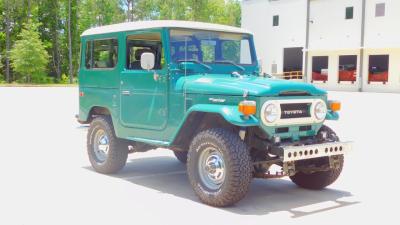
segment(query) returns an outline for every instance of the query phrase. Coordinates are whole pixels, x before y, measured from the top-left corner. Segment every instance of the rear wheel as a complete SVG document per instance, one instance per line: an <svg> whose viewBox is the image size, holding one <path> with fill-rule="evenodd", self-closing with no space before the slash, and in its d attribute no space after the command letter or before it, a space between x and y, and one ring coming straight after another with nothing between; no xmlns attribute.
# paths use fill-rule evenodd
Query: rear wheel
<svg viewBox="0 0 400 225"><path fill-rule="evenodd" d="M92 120L88 133L87 138L87 150L90 162L93 168L98 172L108 174L114 173L120 170L125 166L128 154L128 147L127 142L123 140L116 137L112 123L110 117L106 116L99 116Z"/></svg>
<svg viewBox="0 0 400 225"><path fill-rule="evenodd" d="M190 182L196 194L202 202L210 205L219 207L232 205L242 199L247 193L252 176L251 161L248 148L245 143L241 141L238 135L225 129L213 128L199 133L192 141L188 155L187 170Z"/></svg>

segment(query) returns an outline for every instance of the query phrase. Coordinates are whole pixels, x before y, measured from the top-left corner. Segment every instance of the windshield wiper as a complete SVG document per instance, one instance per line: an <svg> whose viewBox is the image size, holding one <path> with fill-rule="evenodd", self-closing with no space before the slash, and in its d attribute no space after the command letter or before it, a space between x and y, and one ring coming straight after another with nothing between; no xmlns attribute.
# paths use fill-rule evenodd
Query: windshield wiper
<svg viewBox="0 0 400 225"><path fill-rule="evenodd" d="M230 64L236 67L243 72L245 71L245 68L239 65L232 61L226 60L216 60L218 61L214 61L213 63L226 64Z"/></svg>
<svg viewBox="0 0 400 225"><path fill-rule="evenodd" d="M196 64L200 65L210 71L212 70L212 67L209 66L197 60L193 59L189 59L185 60L186 59L180 59L182 60L177 60L178 63L187 62L195 63Z"/></svg>

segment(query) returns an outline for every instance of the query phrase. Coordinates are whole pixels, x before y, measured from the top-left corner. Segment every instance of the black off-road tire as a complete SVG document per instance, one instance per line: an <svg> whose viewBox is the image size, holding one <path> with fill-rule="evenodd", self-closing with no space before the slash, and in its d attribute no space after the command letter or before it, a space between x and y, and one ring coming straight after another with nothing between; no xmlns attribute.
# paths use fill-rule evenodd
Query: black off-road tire
<svg viewBox="0 0 400 225"><path fill-rule="evenodd" d="M301 172L297 172L294 176L290 176L290 178L294 183L300 187L307 189L315 190L319 190L324 188L330 185L336 181L340 175L343 168L344 161L344 157L343 156L339 156L340 163L339 164L339 168L335 169L330 169L326 171L322 171L316 172L309 174Z"/></svg>
<svg viewBox="0 0 400 225"><path fill-rule="evenodd" d="M241 200L247 194L252 178L252 174L251 159L248 148L244 142L239 137L239 135L225 129L217 128L212 128L198 133L191 143L188 155L187 170L189 180L196 194L200 199L203 202L209 205L219 207L230 206ZM225 178L220 187L216 190L212 190L206 187L200 178L198 166L200 153L211 146L219 150L222 154L225 165Z"/></svg>
<svg viewBox="0 0 400 225"><path fill-rule="evenodd" d="M180 162L185 164L187 163L188 151L173 151L175 156L176 156L176 157Z"/></svg>
<svg viewBox="0 0 400 225"><path fill-rule="evenodd" d="M290 176L290 178L294 183L300 187L307 189L318 190L322 189L330 185L336 181L340 175L343 168L344 163L344 159L343 155L339 155L339 167L336 169L330 169L326 171L321 171L313 173L309 173L297 172L294 176ZM335 132L329 127L324 125L319 131L319 132L323 131L327 132L327 138L331 141L339 141L339 139ZM326 158L314 159L313 158L313 162L319 165L325 164L329 164L329 159L325 157Z"/></svg>
<svg viewBox="0 0 400 225"><path fill-rule="evenodd" d="M127 160L128 154L128 146L126 141L122 139L116 137L111 119L109 116L98 116L92 120L87 136L87 150L90 162L95 171L106 174L110 174L115 173L122 169L125 165ZM109 148L107 157L104 162L100 162L95 153L93 147L94 137L96 133L99 129L103 129L107 135L109 140Z"/></svg>

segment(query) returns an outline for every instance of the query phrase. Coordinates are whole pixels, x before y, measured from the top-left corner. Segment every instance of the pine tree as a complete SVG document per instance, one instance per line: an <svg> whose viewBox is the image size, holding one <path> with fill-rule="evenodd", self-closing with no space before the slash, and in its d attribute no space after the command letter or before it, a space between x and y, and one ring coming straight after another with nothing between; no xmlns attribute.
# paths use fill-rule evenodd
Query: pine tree
<svg viewBox="0 0 400 225"><path fill-rule="evenodd" d="M21 32L18 36L20 38L15 43L11 51L10 57L11 59L11 64L14 70L20 74L25 81L29 83L34 82L46 82L46 68L48 64L48 60L49 56L40 38L39 34L37 30L37 25L32 22L28 22L24 27Z"/></svg>

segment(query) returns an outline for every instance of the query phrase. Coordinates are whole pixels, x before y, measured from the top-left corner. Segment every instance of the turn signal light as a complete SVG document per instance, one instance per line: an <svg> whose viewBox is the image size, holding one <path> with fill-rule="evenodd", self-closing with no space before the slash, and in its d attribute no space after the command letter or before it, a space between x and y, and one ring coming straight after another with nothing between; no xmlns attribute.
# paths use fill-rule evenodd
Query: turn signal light
<svg viewBox="0 0 400 225"><path fill-rule="evenodd" d="M240 102L238 107L239 113L240 111L243 115L247 116L256 114L256 102L254 101L250 101L246 100L241 102Z"/></svg>
<svg viewBox="0 0 400 225"><path fill-rule="evenodd" d="M332 101L328 104L330 105L330 109L335 112L340 110L341 108L341 103L338 101Z"/></svg>

